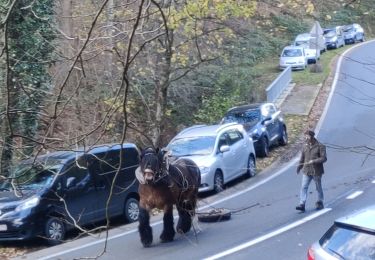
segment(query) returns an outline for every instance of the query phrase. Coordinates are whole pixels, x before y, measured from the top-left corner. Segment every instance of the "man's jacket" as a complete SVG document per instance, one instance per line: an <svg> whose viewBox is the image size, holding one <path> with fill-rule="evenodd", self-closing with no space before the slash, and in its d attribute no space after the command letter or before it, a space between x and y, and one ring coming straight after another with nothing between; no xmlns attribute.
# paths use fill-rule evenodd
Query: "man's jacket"
<svg viewBox="0 0 375 260"><path fill-rule="evenodd" d="M302 153L299 161L300 165L299 167L303 167L302 169L305 174L308 175L314 175L321 176L324 172L324 170L323 163L327 161L326 151L326 147L315 139L315 142L312 144L307 143L304 145ZM311 165L307 162L311 162L312 161Z"/></svg>

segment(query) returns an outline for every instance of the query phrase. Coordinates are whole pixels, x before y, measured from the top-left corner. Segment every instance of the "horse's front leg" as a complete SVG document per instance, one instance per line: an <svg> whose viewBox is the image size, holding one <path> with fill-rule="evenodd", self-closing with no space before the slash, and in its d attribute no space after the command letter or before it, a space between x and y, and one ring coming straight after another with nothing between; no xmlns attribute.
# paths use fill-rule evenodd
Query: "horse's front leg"
<svg viewBox="0 0 375 260"><path fill-rule="evenodd" d="M179 218L176 229L178 233L185 233L189 231L190 231L192 224L192 220L195 213L195 209L196 201L194 200L190 201L186 200L188 201L183 201L179 203L178 202L177 208L179 216Z"/></svg>
<svg viewBox="0 0 375 260"><path fill-rule="evenodd" d="M173 211L173 204L169 205L167 205L164 207L163 226L163 230L160 236L161 241L164 242L168 242L173 241L175 234L174 226Z"/></svg>
<svg viewBox="0 0 375 260"><path fill-rule="evenodd" d="M150 225L150 220L149 209L146 209L146 206L141 202L140 201L139 216L139 224L138 228L140 236L141 242L142 243L144 247L150 247L152 243L153 239L152 229Z"/></svg>

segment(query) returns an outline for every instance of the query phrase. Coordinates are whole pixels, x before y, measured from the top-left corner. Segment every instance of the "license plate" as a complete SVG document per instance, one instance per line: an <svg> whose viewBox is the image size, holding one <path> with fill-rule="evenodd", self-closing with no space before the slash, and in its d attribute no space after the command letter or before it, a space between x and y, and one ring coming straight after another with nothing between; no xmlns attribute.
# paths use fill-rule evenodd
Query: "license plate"
<svg viewBox="0 0 375 260"><path fill-rule="evenodd" d="M3 225L5 224L1 225L0 226L0 231L6 231L7 229L7 225Z"/></svg>

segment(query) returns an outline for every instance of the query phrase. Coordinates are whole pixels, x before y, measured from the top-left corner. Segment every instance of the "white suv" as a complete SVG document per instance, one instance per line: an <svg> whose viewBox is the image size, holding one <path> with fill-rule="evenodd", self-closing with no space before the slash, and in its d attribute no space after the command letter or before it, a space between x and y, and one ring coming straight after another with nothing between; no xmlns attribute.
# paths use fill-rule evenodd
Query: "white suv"
<svg viewBox="0 0 375 260"><path fill-rule="evenodd" d="M219 192L223 190L226 183L240 176L245 175L249 177L256 175L256 157L252 138L248 136L242 125L235 123L220 125L196 125L183 130L171 140L166 149L171 157L185 157L191 159L199 166L201 173L201 184L198 192L214 190L215 192Z"/></svg>

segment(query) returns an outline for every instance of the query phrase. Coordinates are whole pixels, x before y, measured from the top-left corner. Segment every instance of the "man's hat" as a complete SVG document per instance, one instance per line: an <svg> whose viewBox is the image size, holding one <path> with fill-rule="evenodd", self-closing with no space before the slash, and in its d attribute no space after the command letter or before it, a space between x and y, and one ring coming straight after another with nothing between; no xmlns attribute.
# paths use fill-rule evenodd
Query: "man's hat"
<svg viewBox="0 0 375 260"><path fill-rule="evenodd" d="M311 135L309 136L313 137L315 136L315 132L312 130L306 130L305 133L307 135Z"/></svg>

